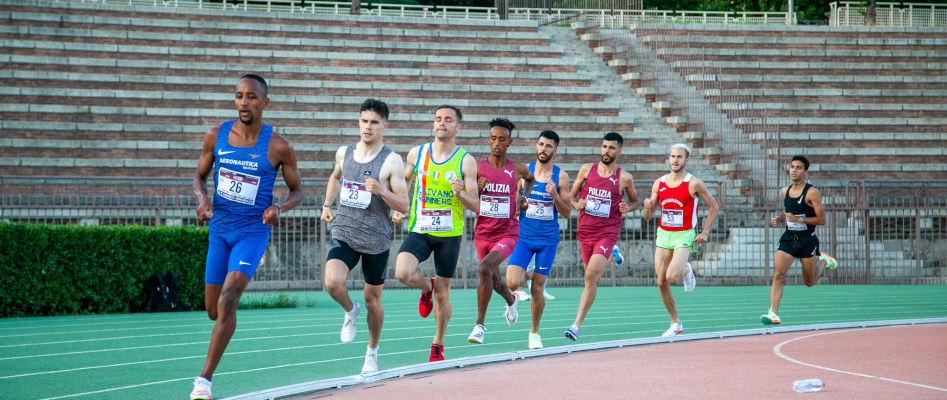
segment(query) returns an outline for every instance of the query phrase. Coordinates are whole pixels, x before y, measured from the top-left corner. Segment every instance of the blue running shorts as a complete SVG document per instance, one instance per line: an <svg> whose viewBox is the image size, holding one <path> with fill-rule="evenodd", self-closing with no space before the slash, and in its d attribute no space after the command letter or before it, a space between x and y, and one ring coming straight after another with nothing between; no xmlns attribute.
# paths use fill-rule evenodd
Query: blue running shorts
<svg viewBox="0 0 947 400"><path fill-rule="evenodd" d="M211 285L222 285L228 273L235 271L241 271L251 279L259 265L267 247L270 231L261 232L235 232L224 235L214 234L209 234L209 247L207 257L205 275L205 283Z"/></svg>
<svg viewBox="0 0 947 400"><path fill-rule="evenodd" d="M531 242L520 237L508 263L509 266L517 266L526 269L535 255L535 273L546 276L548 276L557 253L558 246L559 242L551 243Z"/></svg>

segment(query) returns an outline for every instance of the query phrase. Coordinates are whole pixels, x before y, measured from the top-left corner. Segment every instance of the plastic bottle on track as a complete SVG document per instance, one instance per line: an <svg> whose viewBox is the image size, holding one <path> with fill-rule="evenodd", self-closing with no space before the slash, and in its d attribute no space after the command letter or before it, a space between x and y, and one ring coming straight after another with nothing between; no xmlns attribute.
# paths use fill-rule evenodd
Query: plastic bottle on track
<svg viewBox="0 0 947 400"><path fill-rule="evenodd" d="M824 382L818 379L809 379L805 380L801 380L793 382L793 390L798 393L818 392L822 390L825 386Z"/></svg>

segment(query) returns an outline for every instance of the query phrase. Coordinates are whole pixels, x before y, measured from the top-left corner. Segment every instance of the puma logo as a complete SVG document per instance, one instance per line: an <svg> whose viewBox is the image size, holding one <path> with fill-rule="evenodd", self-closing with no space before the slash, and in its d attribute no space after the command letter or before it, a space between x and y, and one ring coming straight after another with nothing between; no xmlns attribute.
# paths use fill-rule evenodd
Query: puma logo
<svg viewBox="0 0 947 400"><path fill-rule="evenodd" d="M609 178L609 179L613 184L617 184L617 178Z"/></svg>
<svg viewBox="0 0 947 400"><path fill-rule="evenodd" d="M509 175L511 179L513 176L513 171L511 170L504 170L503 172Z"/></svg>
<svg viewBox="0 0 947 400"><path fill-rule="evenodd" d="M506 245L504 244L498 244L496 245L504 249L506 248Z"/></svg>
<svg viewBox="0 0 947 400"><path fill-rule="evenodd" d="M607 254L607 249L602 246L598 246L604 251L602 252L606 252Z"/></svg>
<svg viewBox="0 0 947 400"><path fill-rule="evenodd" d="M248 154L252 159L256 159L256 158L260 157L260 155L252 154Z"/></svg>

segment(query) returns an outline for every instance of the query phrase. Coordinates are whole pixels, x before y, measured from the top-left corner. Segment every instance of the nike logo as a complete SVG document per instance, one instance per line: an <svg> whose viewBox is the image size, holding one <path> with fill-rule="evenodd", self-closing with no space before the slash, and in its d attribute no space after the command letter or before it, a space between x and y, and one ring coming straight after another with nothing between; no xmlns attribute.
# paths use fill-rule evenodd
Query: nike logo
<svg viewBox="0 0 947 400"><path fill-rule="evenodd" d="M218 151L218 155L224 155L232 153L236 152L235 151L231 151L225 152L219 149Z"/></svg>
<svg viewBox="0 0 947 400"><path fill-rule="evenodd" d="M242 260L238 262L240 263L238 264L243 265L252 265L249 263L243 262Z"/></svg>
<svg viewBox="0 0 947 400"><path fill-rule="evenodd" d="M507 174L512 178L513 176L513 171L509 171L505 170L503 172Z"/></svg>
<svg viewBox="0 0 947 400"><path fill-rule="evenodd" d="M617 184L617 179L609 178L609 179L613 184Z"/></svg>

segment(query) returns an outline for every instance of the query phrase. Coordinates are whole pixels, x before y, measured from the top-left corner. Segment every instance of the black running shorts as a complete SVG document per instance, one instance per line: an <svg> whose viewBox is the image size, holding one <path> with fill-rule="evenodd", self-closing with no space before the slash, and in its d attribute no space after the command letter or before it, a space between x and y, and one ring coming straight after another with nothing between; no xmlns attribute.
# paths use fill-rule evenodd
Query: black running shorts
<svg viewBox="0 0 947 400"><path fill-rule="evenodd" d="M405 238L398 253L409 253L415 256L419 262L423 262L429 258L433 251L434 257L435 271L436 275L445 278L453 278L455 274L456 269L461 247L461 236L443 237L438 237L420 233L410 232Z"/></svg>
<svg viewBox="0 0 947 400"><path fill-rule="evenodd" d="M348 267L350 271L357 265L360 258L362 262L362 269L366 284L373 285L384 285L390 249L378 254L369 254L361 253L351 248L346 242L335 239L333 239L327 256L327 260L337 260L341 261Z"/></svg>
<svg viewBox="0 0 947 400"><path fill-rule="evenodd" d="M798 259L803 259L818 256L820 252L819 247L819 241L817 235L803 236L798 236L787 232L782 235L779 242L777 250L782 251Z"/></svg>

